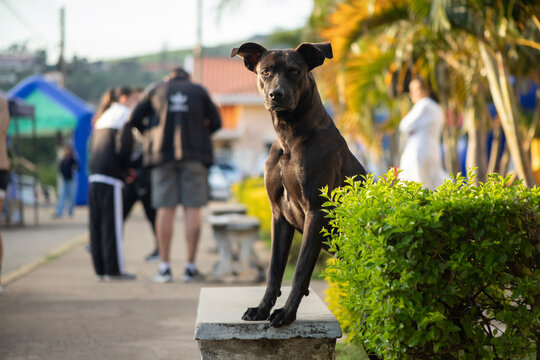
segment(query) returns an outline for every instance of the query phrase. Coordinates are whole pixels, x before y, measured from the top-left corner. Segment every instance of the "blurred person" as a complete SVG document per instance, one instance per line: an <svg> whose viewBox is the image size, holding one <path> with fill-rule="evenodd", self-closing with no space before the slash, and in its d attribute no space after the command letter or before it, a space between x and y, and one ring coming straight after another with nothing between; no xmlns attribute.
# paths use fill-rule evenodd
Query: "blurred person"
<svg viewBox="0 0 540 360"><path fill-rule="evenodd" d="M76 188L77 184L76 177L76 173L78 169L78 162L74 155L73 147L69 144L63 146L63 153L58 167L59 173L59 186L58 193L59 195L56 210L53 217L62 218L65 207L67 207L69 216L72 217L74 212Z"/></svg>
<svg viewBox="0 0 540 360"><path fill-rule="evenodd" d="M146 256L145 260L149 262L159 261L159 254L156 231L156 209L152 207L151 200L151 192L150 169L143 165L142 156L142 146L138 140L137 142L139 145L132 154L130 158L130 168L135 170L133 181L125 184L123 191L123 220L125 222L137 201L140 201L143 207L145 215L151 226L155 241L154 244L154 248L151 253Z"/></svg>
<svg viewBox="0 0 540 360"><path fill-rule="evenodd" d="M443 112L439 104L429 97L430 93L428 87L422 79L417 78L411 81L409 87L410 97L414 105L410 111L401 121L399 125L399 130L406 142L400 160L400 167L402 171L398 177L408 180L423 183L424 187L433 190L443 183L448 174L444 172L441 151L441 138L444 121L444 117Z"/></svg>
<svg viewBox="0 0 540 360"><path fill-rule="evenodd" d="M143 164L143 140L138 132L133 131L134 140L134 148L130 156L130 168L134 169L134 178L132 182L127 182L124 187L123 196L123 218L125 222L137 201L141 202L146 217L151 226L154 237L154 250L146 256L145 260L149 262L159 261L159 254L157 238L155 227L156 209L151 206L151 192L150 169ZM134 89L135 96L140 100L144 96L143 89ZM150 117L143 119L146 125Z"/></svg>
<svg viewBox="0 0 540 360"><path fill-rule="evenodd" d="M122 133L122 142L132 141L131 129L134 127L145 134L147 142L144 154L145 165L152 166L151 174L152 204L157 210L156 227L161 262L158 267L158 272L152 280L159 283L167 283L172 281L170 262L170 250L176 206L180 203L184 209L187 250L187 262L183 279L187 282L204 280L204 276L197 270L195 263L201 228L201 208L206 205L209 197L208 176L208 168L213 162L213 151L210 135L221 127L221 118L208 93L202 86L192 83L187 72L181 68L175 68L169 77L150 88L134 110ZM149 123L145 124L144 119L150 117Z"/></svg>
<svg viewBox="0 0 540 360"><path fill-rule="evenodd" d="M9 162L7 150L6 137L10 119L9 112L9 103L7 98L0 96L0 211L3 207L4 200L6 197L6 192L9 181ZM0 293L2 290L1 275L3 255L3 241L0 233Z"/></svg>
<svg viewBox="0 0 540 360"><path fill-rule="evenodd" d="M134 280L136 276L125 271L122 245L123 235L123 210L122 191L123 183L130 177L129 164L129 157L123 156L122 147L116 140L118 131L125 123L130 115L131 109L136 100L132 90L127 87L117 87L106 92L102 99L100 107L94 119L94 127L90 146L89 207L90 246L95 273L99 280Z"/></svg>

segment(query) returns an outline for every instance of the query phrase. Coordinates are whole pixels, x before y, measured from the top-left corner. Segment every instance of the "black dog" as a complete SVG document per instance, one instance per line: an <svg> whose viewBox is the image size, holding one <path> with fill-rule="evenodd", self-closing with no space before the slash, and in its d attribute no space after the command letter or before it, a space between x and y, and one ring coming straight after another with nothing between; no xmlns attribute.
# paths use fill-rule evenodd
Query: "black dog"
<svg viewBox="0 0 540 360"><path fill-rule="evenodd" d="M244 320L269 320L271 326L278 327L288 324L295 320L297 310L303 296L308 295L310 279L321 248L327 249L320 230L327 222L321 208L324 199L320 195L320 189L327 185L330 190L343 184L346 177L365 174L365 170L349 150L347 144L322 104L311 69L323 64L325 59L333 57L330 43L318 44L303 43L294 50L267 50L257 43L246 43L231 51L231 57L238 55L243 58L246 67L257 74L258 89L263 96L266 109L270 111L277 138L271 148L265 167L265 182L272 213L272 252L268 284L264 295L258 307L249 308L243 316ZM303 234L302 242L291 291L284 307L276 310L270 316L270 311L281 293L280 288L295 228Z"/></svg>

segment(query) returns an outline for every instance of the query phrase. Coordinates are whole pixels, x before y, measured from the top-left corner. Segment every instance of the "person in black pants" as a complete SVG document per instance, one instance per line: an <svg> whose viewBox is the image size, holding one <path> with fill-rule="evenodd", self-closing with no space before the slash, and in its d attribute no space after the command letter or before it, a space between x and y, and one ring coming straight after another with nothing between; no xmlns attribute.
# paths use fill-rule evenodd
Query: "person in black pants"
<svg viewBox="0 0 540 360"><path fill-rule="evenodd" d="M122 188L125 182L130 178L129 157L123 149L122 143L117 141L116 136L119 130L126 122L131 112L131 107L136 102L136 98L130 88L119 87L109 91L105 94L99 111L95 118L90 148L91 152L89 183L89 223L90 241L93 265L98 280L135 280L135 275L127 273L124 268L124 261L122 247L123 233L123 211Z"/></svg>
<svg viewBox="0 0 540 360"><path fill-rule="evenodd" d="M151 193L150 172L148 168L143 166L142 161L142 151L136 150L131 157L131 168L136 169L136 174L134 180L124 186L123 197L123 216L124 222L128 217L134 205L137 201L141 202L147 219L151 225L154 236L154 249L145 259L149 262L159 261L159 254L156 236L155 220L156 218L156 209L151 206Z"/></svg>

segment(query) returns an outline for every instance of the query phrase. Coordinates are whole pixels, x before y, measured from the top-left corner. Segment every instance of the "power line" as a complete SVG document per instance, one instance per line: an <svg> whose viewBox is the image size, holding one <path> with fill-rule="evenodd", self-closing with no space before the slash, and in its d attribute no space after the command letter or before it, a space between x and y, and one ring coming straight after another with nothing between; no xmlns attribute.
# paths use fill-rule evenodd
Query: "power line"
<svg viewBox="0 0 540 360"><path fill-rule="evenodd" d="M46 42L47 42L47 40L43 38L39 32L25 19L25 17L21 15L13 5L7 0L0 0L4 5L19 22L36 35L42 40Z"/></svg>

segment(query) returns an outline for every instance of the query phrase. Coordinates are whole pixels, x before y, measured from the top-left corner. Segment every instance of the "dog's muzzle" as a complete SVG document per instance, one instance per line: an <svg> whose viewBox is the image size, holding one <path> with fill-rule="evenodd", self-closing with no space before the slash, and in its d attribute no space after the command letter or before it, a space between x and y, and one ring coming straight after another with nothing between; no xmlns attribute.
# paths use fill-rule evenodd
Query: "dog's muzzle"
<svg viewBox="0 0 540 360"><path fill-rule="evenodd" d="M287 97L281 89L277 88L271 90L266 94L265 99L265 106L267 110L272 111L289 111L295 109L295 104L288 95Z"/></svg>

